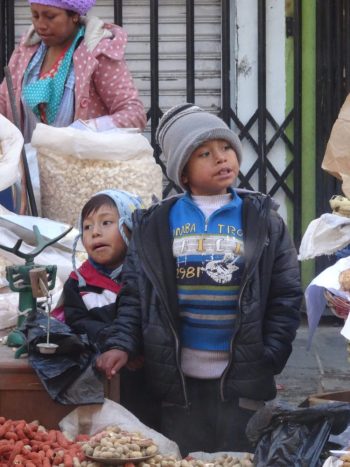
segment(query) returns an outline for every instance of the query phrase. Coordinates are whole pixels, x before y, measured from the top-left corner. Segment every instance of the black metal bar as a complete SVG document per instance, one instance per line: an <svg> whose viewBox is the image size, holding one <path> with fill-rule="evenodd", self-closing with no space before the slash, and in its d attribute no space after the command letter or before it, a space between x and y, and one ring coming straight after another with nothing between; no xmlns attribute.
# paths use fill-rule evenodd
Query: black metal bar
<svg viewBox="0 0 350 467"><path fill-rule="evenodd" d="M350 93L350 33L349 35L350 27L350 2L345 0L344 5L344 28L346 32L344 40L345 44L344 58L345 62L344 64L345 68L345 78L344 82L345 88L345 94Z"/></svg>
<svg viewBox="0 0 350 467"><path fill-rule="evenodd" d="M335 50L336 44L334 37L335 32L336 16L343 13L339 5L335 5L334 0L317 0L316 21L316 165L315 169L316 175L316 186L322 187L322 190L316 190L316 215L318 216L330 210L329 203L329 198L337 191L337 183L335 178L329 175L321 169L321 166L330 132L339 110L339 103L337 108L334 104L334 97L336 84L334 71L335 63L334 57L336 54Z"/></svg>
<svg viewBox="0 0 350 467"><path fill-rule="evenodd" d="M258 50L258 125L258 145L259 149L258 156L259 169L258 173L259 185L259 191L266 193L267 189L266 164L266 0L257 0L258 16L258 42L257 46Z"/></svg>
<svg viewBox="0 0 350 467"><path fill-rule="evenodd" d="M4 76L4 68L6 65L6 19L5 21L6 15L6 3L4 2L0 2L0 28L2 39L0 49L0 82L3 80Z"/></svg>
<svg viewBox="0 0 350 467"><path fill-rule="evenodd" d="M195 51L194 46L195 42L194 27L194 0L186 0L186 92L187 102L194 103L195 101Z"/></svg>
<svg viewBox="0 0 350 467"><path fill-rule="evenodd" d="M293 157L294 161L293 166L293 192L294 196L293 207L293 236L295 244L299 249L302 235L302 147L302 113L301 109L302 99L302 31L301 27L302 23L302 11L301 0L295 0L294 7L294 94L294 106L293 115L294 133L293 138L294 152Z"/></svg>
<svg viewBox="0 0 350 467"><path fill-rule="evenodd" d="M291 190L285 181L288 177L294 170L294 161L290 162L284 170L282 174L279 175L273 166L268 160L268 167L272 174L272 175L276 174L277 175L276 179L276 183L270 188L269 193L272 197L276 193L278 189L282 188L285 194L286 194L290 201L294 202L294 191Z"/></svg>
<svg viewBox="0 0 350 467"><path fill-rule="evenodd" d="M343 100L343 85L342 81L343 77L343 52L344 54L343 45L343 37L344 33L343 26L343 0L335 0L334 3L335 14L335 18L333 32L334 36L333 43L333 58L334 62L333 66L334 72L334 77L335 87L333 93L333 105L339 110Z"/></svg>
<svg viewBox="0 0 350 467"><path fill-rule="evenodd" d="M325 102L327 93L326 90L326 75L324 69L324 63L329 66L329 58L326 54L325 46L324 42L328 42L324 38L330 30L326 26L326 19L329 14L329 0L316 0L316 123L316 140L315 145L316 149L315 170L315 175L316 187L323 187L323 189L315 189L316 207L316 217L320 215L324 212L324 195L323 191L326 190L325 173L320 169L323 155L324 143L324 138L323 134L326 127L323 117L324 115L324 109L328 107ZM315 265L315 273L321 272L325 265L322 258L316 258Z"/></svg>
<svg viewBox="0 0 350 467"><path fill-rule="evenodd" d="M114 0L114 23L120 26L124 25L123 24L123 0Z"/></svg>
<svg viewBox="0 0 350 467"><path fill-rule="evenodd" d="M323 37L326 32L325 23L326 23L322 9L328 9L327 1L321 0L317 0L316 5L316 157L315 172L316 186L323 186L324 178L320 166L322 161L322 157L324 146L324 141L322 140L323 128L324 123L322 118L319 118L323 115L325 106L324 102L326 91L323 63L328 61L328 57L325 56ZM316 190L316 214L320 215L323 210L324 195L322 190ZM326 13L326 18L328 15L328 11Z"/></svg>
<svg viewBox="0 0 350 467"><path fill-rule="evenodd" d="M6 2L7 10L7 37L8 35L7 42L7 63L14 49L15 45L15 23L14 2Z"/></svg>
<svg viewBox="0 0 350 467"><path fill-rule="evenodd" d="M15 31L14 8L14 2L5 0L0 2L0 32L1 36L0 49L0 83L4 78L4 68L7 64L14 49L15 41Z"/></svg>
<svg viewBox="0 0 350 467"><path fill-rule="evenodd" d="M21 152L21 156L27 192L30 208L31 214L34 216L38 216L38 212L35 199L34 193L29 170L28 164L24 147L23 147ZM20 120L16 106L14 91L13 86L12 79L8 66L4 69L11 107L13 118L14 123L21 132Z"/></svg>
<svg viewBox="0 0 350 467"><path fill-rule="evenodd" d="M159 50L158 45L159 41L158 26L158 0L150 0L150 48L151 70L151 106L150 110L151 128L151 143L154 148L156 146L155 133L158 124L159 116Z"/></svg>
<svg viewBox="0 0 350 467"><path fill-rule="evenodd" d="M336 29L344 27L345 6L349 0L340 1L328 0L317 0L316 7L316 162L315 169L317 190L316 191L316 216L330 211L329 200L333 194L341 192L339 184L335 178L322 170L321 166L325 151L332 127L339 111L339 92L339 88L344 89L344 70L343 65L346 59L338 49L343 47L341 41L346 38L339 39ZM325 257L316 258L316 273L320 272L331 264L329 258ZM336 69L339 65L341 59L341 74ZM345 28L345 36L349 34L349 30Z"/></svg>
<svg viewBox="0 0 350 467"><path fill-rule="evenodd" d="M245 137L251 145L258 154L258 146L254 138L250 135L249 131L257 120L258 116L258 111L256 110L249 120L245 125L240 121L235 113L234 113L231 108L231 113L230 117L240 131L239 136L242 141Z"/></svg>
<svg viewBox="0 0 350 467"><path fill-rule="evenodd" d="M276 131L276 132L266 145L266 156L268 154L277 140L281 138L285 145L288 150L294 155L294 145L292 141L288 138L284 131L288 127L289 123L293 120L294 116L294 110L292 110L287 116L280 126L279 126L268 110L266 113L266 119L272 126Z"/></svg>
<svg viewBox="0 0 350 467"><path fill-rule="evenodd" d="M222 77L222 104L221 117L230 127L231 103L231 91L230 68L230 0L222 0L222 12L221 16L222 20Z"/></svg>

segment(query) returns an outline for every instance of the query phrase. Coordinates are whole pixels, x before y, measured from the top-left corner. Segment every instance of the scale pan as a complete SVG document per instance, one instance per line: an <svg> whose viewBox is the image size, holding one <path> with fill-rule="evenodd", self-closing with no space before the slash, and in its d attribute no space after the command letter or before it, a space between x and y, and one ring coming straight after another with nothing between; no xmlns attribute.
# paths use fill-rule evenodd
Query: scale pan
<svg viewBox="0 0 350 467"><path fill-rule="evenodd" d="M39 351L40 353L45 354L51 354L55 353L58 347L58 345L53 343L40 343L35 346L39 349Z"/></svg>

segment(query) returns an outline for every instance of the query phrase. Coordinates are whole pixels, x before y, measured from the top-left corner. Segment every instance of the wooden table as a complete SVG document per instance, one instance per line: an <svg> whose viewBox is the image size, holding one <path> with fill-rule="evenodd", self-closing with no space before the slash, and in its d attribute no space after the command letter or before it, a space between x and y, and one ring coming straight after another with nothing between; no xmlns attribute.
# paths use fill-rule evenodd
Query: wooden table
<svg viewBox="0 0 350 467"><path fill-rule="evenodd" d="M53 401L30 365L27 357L22 356L18 359L14 359L14 350L7 346L0 344L0 416L13 419L24 419L28 422L37 420L47 428L58 429L58 422L66 415L77 407L73 405L63 405ZM117 402L119 401L119 378L114 378L112 383L106 384L106 397ZM0 338L6 334L0 330Z"/></svg>

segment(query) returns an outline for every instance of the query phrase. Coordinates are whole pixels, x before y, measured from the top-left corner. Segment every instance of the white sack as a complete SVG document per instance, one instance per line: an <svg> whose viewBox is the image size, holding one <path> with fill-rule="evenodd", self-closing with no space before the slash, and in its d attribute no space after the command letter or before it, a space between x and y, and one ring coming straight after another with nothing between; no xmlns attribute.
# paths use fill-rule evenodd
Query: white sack
<svg viewBox="0 0 350 467"><path fill-rule="evenodd" d="M8 292L4 293L0 293L0 330L4 330L13 327L17 324L18 318L18 314L19 294L15 292Z"/></svg>
<svg viewBox="0 0 350 467"><path fill-rule="evenodd" d="M350 257L340 258L334 265L327 268L312 280L305 290L305 300L309 329L309 334L308 347L310 347L313 336L323 313L326 307L326 300L324 295L324 291L327 290L333 294L343 299L350 301L350 292L342 291L339 282L339 273L350 268Z"/></svg>
<svg viewBox="0 0 350 467"><path fill-rule="evenodd" d="M333 456L329 456L322 465L322 467L342 467L343 465L343 461L342 461L337 457Z"/></svg>
<svg viewBox="0 0 350 467"><path fill-rule="evenodd" d="M69 226L64 224L58 223L51 220L38 217L27 216L14 214L4 208L0 204L0 244L12 249L18 240L22 239L23 241L20 247L20 252L28 254L35 248L36 241L33 229L33 225L37 225L42 236L46 239L53 239L65 231ZM53 245L46 248L38 255L34 258L35 264L43 266L52 265L57 265L57 272L55 286L51 292L52 296L52 309L54 309L61 296L64 284L72 270L72 249L73 241L78 232L74 229L64 237ZM26 263L23 259L12 253L0 248L0 330L9 328L17 324L18 316L19 293L11 291L8 286L8 282L6 278L6 266L19 265ZM81 243L79 241L76 262L78 268L81 263L79 256L87 255ZM45 298L39 298L37 303L45 301Z"/></svg>
<svg viewBox="0 0 350 467"><path fill-rule="evenodd" d="M21 152L23 145L23 136L16 126L3 116L0 113L0 191L4 190L14 184L20 178L20 162Z"/></svg>
<svg viewBox="0 0 350 467"><path fill-rule="evenodd" d="M350 218L328 213L326 213L311 222L303 236L300 246L298 259L301 261L314 258L323 255L328 255L332 254L348 245L350 242Z"/></svg>
<svg viewBox="0 0 350 467"><path fill-rule="evenodd" d="M33 133L31 143L38 151L44 154L53 152L58 156L65 156L69 155L77 159L86 160L84 159L109 161L147 160L153 156L153 150L147 139L139 133L118 131L97 132L91 131L84 131L68 127L64 127L58 128L39 123L36 127Z"/></svg>
<svg viewBox="0 0 350 467"><path fill-rule="evenodd" d="M93 435L101 431L108 426L117 425L123 430L140 432L146 437L152 439L158 446L160 454L165 455L173 455L181 459L181 456L177 444L156 431L146 426L134 415L121 405L109 399L105 399L104 404L100 405L85 405L77 407L59 422L59 426L60 430L66 433L74 439L78 434L84 434Z"/></svg>
<svg viewBox="0 0 350 467"><path fill-rule="evenodd" d="M15 234L24 241L30 245L36 245L36 240L33 228L35 225L46 242L55 238L67 231L71 226L67 224L55 221L45 218L26 215L20 215L10 212L2 214L0 210L0 227L4 227ZM66 235L53 245L55 248L59 248L72 253L73 243L79 232L76 228L72 228ZM80 239L75 250L78 251L85 251Z"/></svg>
<svg viewBox="0 0 350 467"><path fill-rule="evenodd" d="M6 292L0 292L0 330L4 330L16 326L18 321L19 315L19 293L12 291L11 292L9 288L5 288ZM51 311L55 308L62 294L63 289L63 285L58 276L56 278L55 286L51 293L52 300L51 305ZM37 304L44 305L47 299L43 297L37 299ZM0 260L1 263L1 257Z"/></svg>
<svg viewBox="0 0 350 467"><path fill-rule="evenodd" d="M32 144L37 150L39 166L42 216L75 225L83 206L93 194L101 190L111 188L126 190L141 197L146 207L152 204L152 195L162 199L162 183L163 177L161 168L155 161L152 147L144 136L138 133L129 133L121 131L96 132L79 130L72 128L55 128L39 123L33 133Z"/></svg>
<svg viewBox="0 0 350 467"><path fill-rule="evenodd" d="M63 284L67 280L72 270L72 256L70 251L65 251L60 248L57 248L53 246L47 246L40 254L35 257L35 264L44 266L51 265L57 265L57 276ZM12 249L20 237L14 233L3 227L0 227L0 232L1 244ZM25 264L25 260L10 252L0 249L0 259L6 260L6 264L16 265ZM21 252L28 254L33 250L33 246L29 245L23 241L20 248ZM81 263L77 257L76 263L78 268Z"/></svg>

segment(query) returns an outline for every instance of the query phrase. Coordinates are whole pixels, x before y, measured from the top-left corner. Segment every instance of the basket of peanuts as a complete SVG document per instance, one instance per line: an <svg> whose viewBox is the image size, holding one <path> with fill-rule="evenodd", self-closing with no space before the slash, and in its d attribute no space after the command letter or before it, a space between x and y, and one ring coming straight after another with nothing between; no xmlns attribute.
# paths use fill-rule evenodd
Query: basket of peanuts
<svg viewBox="0 0 350 467"><path fill-rule="evenodd" d="M342 462L341 467L350 467L350 450L349 452L340 456L340 461Z"/></svg>
<svg viewBox="0 0 350 467"><path fill-rule="evenodd" d="M136 465L139 467L253 467L253 454L247 453L222 453L212 454L207 459L190 455L183 459L175 455L160 453L157 444L150 438L146 437L139 432L126 431L115 425L109 426L100 432L90 437L90 439L82 444L82 449L87 459L93 462L96 466L100 464L107 465L124 465L124 467L132 467Z"/></svg>
<svg viewBox="0 0 350 467"><path fill-rule="evenodd" d="M191 455L184 459L174 454L163 453L153 439L137 431L128 431L116 425L108 426L93 435L79 434L73 437L68 433L53 429L47 429L37 421L15 420L0 417L0 466L45 467L55 466L60 467L98 467L118 465L126 467L253 467L253 455L249 453L218 453L210 454L210 458L195 457Z"/></svg>

